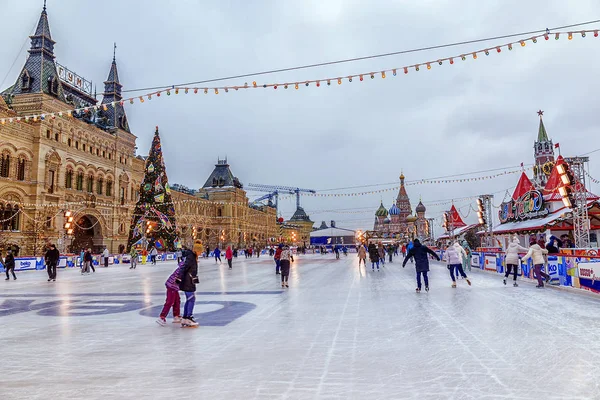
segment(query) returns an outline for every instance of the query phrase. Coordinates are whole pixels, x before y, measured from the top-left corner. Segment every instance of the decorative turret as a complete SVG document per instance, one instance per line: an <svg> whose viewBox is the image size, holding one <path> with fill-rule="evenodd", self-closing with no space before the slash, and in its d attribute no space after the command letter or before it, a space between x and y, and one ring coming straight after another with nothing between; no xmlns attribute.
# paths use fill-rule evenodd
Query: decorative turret
<svg viewBox="0 0 600 400"><path fill-rule="evenodd" d="M395 216L400 214L400 209L395 205L397 204L393 204L391 208L389 210L389 215L391 216Z"/></svg>
<svg viewBox="0 0 600 400"><path fill-rule="evenodd" d="M424 214L426 212L426 208L423 204L421 200L420 200L415 210L417 214Z"/></svg>
<svg viewBox="0 0 600 400"><path fill-rule="evenodd" d="M400 209L399 218L399 222L403 225L399 228L404 229L407 222L406 218L411 214L412 207L411 206L409 197L406 191L405 184L405 177L403 173L401 173L400 178L400 189L398 195L396 199L396 206Z"/></svg>
<svg viewBox="0 0 600 400"><path fill-rule="evenodd" d="M2 93L9 103L12 101L12 96L31 93L43 93L57 97L61 102L65 100L62 87L54 60L54 47L55 43L51 36L45 4L42 12L34 35L30 36L31 41L31 45L28 58L15 84L4 92Z"/></svg>
<svg viewBox="0 0 600 400"><path fill-rule="evenodd" d="M538 114L540 118L537 141L534 144L534 156L535 160L534 173L534 182L537 187L540 188L544 187L552 170L555 161L554 154L554 147L552 141L548 137L543 121L543 111L539 109Z"/></svg>
<svg viewBox="0 0 600 400"><path fill-rule="evenodd" d="M102 105L108 105L103 113L107 120L107 125L113 127L121 129L130 133L127 117L122 102L122 84L120 84L116 61L116 51L113 54L113 58L110 70L107 79L104 83L105 86L103 96ZM116 50L116 43L114 49Z"/></svg>
<svg viewBox="0 0 600 400"><path fill-rule="evenodd" d="M387 217L388 213L387 209L383 206L382 201L380 205L375 214L378 217L383 217L383 218Z"/></svg>

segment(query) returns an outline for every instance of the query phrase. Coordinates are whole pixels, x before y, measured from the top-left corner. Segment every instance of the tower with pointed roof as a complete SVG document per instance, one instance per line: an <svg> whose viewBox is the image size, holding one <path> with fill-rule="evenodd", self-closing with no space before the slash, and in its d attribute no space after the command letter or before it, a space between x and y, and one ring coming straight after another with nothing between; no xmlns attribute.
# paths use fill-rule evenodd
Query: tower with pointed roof
<svg viewBox="0 0 600 400"><path fill-rule="evenodd" d="M551 139L549 139L543 122L543 111L539 109L538 114L540 119L537 139L534 144L534 157L535 161L534 170L534 183L539 189L544 187L551 172L553 164L555 160L554 153L554 147Z"/></svg>
<svg viewBox="0 0 600 400"><path fill-rule="evenodd" d="M104 90L102 104L107 106L103 112L106 119L107 126L121 129L127 132L130 132L126 114L122 102L122 84L120 83L116 61L116 52L114 52L111 67L107 79L104 83Z"/></svg>
<svg viewBox="0 0 600 400"><path fill-rule="evenodd" d="M388 216L388 211L381 201L380 204L379 208L377 209L375 213L375 217L374 230L377 231L382 230L384 225L384 221Z"/></svg>
<svg viewBox="0 0 600 400"><path fill-rule="evenodd" d="M399 227L401 232L407 230L409 222L407 219L412 213L411 203L405 187L405 177L403 173L401 173L400 177L400 187L399 192L396 199L396 206L400 209L399 216Z"/></svg>
<svg viewBox="0 0 600 400"><path fill-rule="evenodd" d="M14 85L3 92L2 94L10 105L13 101L14 97L23 94L38 94L43 93L57 98L62 101L65 101L63 90L59 77L55 61L54 48L55 42L52 38L50 31L47 12L45 3L34 34L30 36L31 44L28 51L29 55Z"/></svg>

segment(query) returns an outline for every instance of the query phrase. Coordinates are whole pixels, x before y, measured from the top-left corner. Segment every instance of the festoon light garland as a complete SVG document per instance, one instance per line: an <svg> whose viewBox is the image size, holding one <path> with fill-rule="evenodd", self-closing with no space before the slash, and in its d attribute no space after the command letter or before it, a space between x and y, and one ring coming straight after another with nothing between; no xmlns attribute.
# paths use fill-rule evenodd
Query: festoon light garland
<svg viewBox="0 0 600 400"><path fill-rule="evenodd" d="M440 66L446 63L453 65L457 59L464 61L471 59L475 60L481 55L488 56L494 52L501 53L504 48L512 52L513 46L520 47L525 47L527 42L537 43L539 39L549 40L552 35L556 41L563 35L567 35L568 40L572 40L575 33L584 38L590 33L595 37L599 37L599 29L593 30L584 30L573 32L564 32L544 33L512 42L477 50L448 57L384 70L367 72L345 76L341 76L297 81L289 81L282 83L270 83L260 84L255 81L250 84L227 86L195 87L182 87L173 85L171 88L154 91L138 96L128 98L120 101L46 114L8 117L0 119L0 124L26 122L35 122L49 118L54 119L58 117L72 117L74 113L87 112L91 110L96 111L100 109L107 111L109 107L124 106L127 102L131 105L138 103L144 103L146 99L151 101L153 97L160 97L164 94L170 97L171 93L178 95L181 91L185 94L191 93L195 94L202 93L206 94L213 93L217 95L223 92L236 91L244 89L272 88L276 90L281 87L285 89L292 87L297 90L303 85L307 87L311 85L318 87L325 85L329 86L340 85L345 81L352 82L356 80L360 82L368 79L374 79L377 75L384 79L391 73L394 77L399 73L407 74L411 71L419 71L424 68L430 71L436 63Z"/></svg>

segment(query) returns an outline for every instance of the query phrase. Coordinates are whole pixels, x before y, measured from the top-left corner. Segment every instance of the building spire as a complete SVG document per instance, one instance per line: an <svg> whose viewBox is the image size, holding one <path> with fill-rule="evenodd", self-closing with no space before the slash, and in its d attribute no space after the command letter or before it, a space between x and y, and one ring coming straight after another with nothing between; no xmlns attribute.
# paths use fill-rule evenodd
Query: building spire
<svg viewBox="0 0 600 400"><path fill-rule="evenodd" d="M540 142L546 142L549 140L548 137L545 127L543 123L543 111L539 110L537 113L540 118L540 121L538 133L538 137L537 141Z"/></svg>
<svg viewBox="0 0 600 400"><path fill-rule="evenodd" d="M107 122L109 126L122 129L128 132L130 131L125 111L122 104L122 86L120 82L118 72L116 60L116 43L114 43L113 50L113 58L107 79L104 83L104 90L102 104L110 105L105 112L108 121Z"/></svg>

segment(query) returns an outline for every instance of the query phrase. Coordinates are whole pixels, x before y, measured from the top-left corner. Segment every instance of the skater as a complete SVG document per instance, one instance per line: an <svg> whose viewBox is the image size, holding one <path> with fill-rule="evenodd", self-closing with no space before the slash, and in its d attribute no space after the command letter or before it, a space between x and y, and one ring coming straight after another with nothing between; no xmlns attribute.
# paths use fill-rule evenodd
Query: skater
<svg viewBox="0 0 600 400"><path fill-rule="evenodd" d="M199 281L197 274L198 267L197 260L197 255L194 251L187 249L182 252L183 264L180 277L177 280L180 290L184 291L186 296L186 301L184 307L184 313L181 323L181 327L197 327L198 323L193 319L193 311L195 303L195 297L196 285Z"/></svg>
<svg viewBox="0 0 600 400"><path fill-rule="evenodd" d="M414 246L414 245L413 241L410 241L406 247L407 255L408 258L408 255ZM412 259L411 258L411 263L415 262Z"/></svg>
<svg viewBox="0 0 600 400"><path fill-rule="evenodd" d="M471 282L468 278L463 269L462 265L464 256L466 258L466 253L462 247L457 241L452 245L447 248L443 258L443 260L447 262L447 267L449 270L452 281L452 287L456 289L456 281L454 273L455 269L457 270L460 275L466 280L469 286L471 286Z"/></svg>
<svg viewBox="0 0 600 400"><path fill-rule="evenodd" d="M340 260L339 245L336 244L333 249L333 250L335 254L336 259Z"/></svg>
<svg viewBox="0 0 600 400"><path fill-rule="evenodd" d="M387 248L387 252L389 257L389 263L392 263L392 259L394 251L394 246L390 244Z"/></svg>
<svg viewBox="0 0 600 400"><path fill-rule="evenodd" d="M229 269L232 269L232 266L233 252L231 248L231 246L228 246L225 253L225 257L229 266Z"/></svg>
<svg viewBox="0 0 600 400"><path fill-rule="evenodd" d="M463 240L461 244L467 256L463 258L463 271L471 271L471 260L472 252L470 247L467 241Z"/></svg>
<svg viewBox="0 0 600 400"><path fill-rule="evenodd" d="M276 267L276 275L280 274L280 257L283 249L283 245L281 244L279 244L277 249L274 254L274 258Z"/></svg>
<svg viewBox="0 0 600 400"><path fill-rule="evenodd" d="M377 252L378 250L379 259L383 267L385 264L385 249L382 243L379 243L378 245Z"/></svg>
<svg viewBox="0 0 600 400"><path fill-rule="evenodd" d="M95 273L95 269L93 265L93 258L91 248L88 248L88 249L84 255L84 267L82 270L82 274L86 273L89 274L90 272L90 267Z"/></svg>
<svg viewBox="0 0 600 400"><path fill-rule="evenodd" d="M407 244L403 243L401 249L402 254L403 258L405 258L407 254L407 250L406 245Z"/></svg>
<svg viewBox="0 0 600 400"><path fill-rule="evenodd" d="M548 244L544 247L548 250L548 254L557 254L561 251L559 249L563 247L563 245L562 241L553 235L552 235Z"/></svg>
<svg viewBox="0 0 600 400"><path fill-rule="evenodd" d="M10 272L12 272L13 279L15 280L17 279L15 273L15 260L11 249L7 249L7 254L4 260L4 266L6 274L6 279L4 280L10 280L9 273Z"/></svg>
<svg viewBox="0 0 600 400"><path fill-rule="evenodd" d="M365 265L366 268L366 250L364 246L363 245L359 245L358 250L359 266L360 268L361 262Z"/></svg>
<svg viewBox="0 0 600 400"><path fill-rule="evenodd" d="M348 248L345 246L342 247L342 252L346 258L348 255Z"/></svg>
<svg viewBox="0 0 600 400"><path fill-rule="evenodd" d="M141 254L142 252L142 265L145 265L147 261L148 252L146 248L143 248Z"/></svg>
<svg viewBox="0 0 600 400"><path fill-rule="evenodd" d="M181 323L182 319L180 315L180 303L179 286L176 281L181 278L183 263L179 263L178 267L175 270L169 277L165 283L166 289L166 298L165 303L159 317L156 322L162 326L166 326L166 318L172 307L173 323Z"/></svg>
<svg viewBox="0 0 600 400"><path fill-rule="evenodd" d="M513 286L516 287L518 286L517 281L518 267L520 260L519 253L527 253L529 249L522 247L519 243L518 237L514 236L512 241L509 245L506 250L506 256L505 260L506 264L506 270L503 282L505 286L507 283L507 279L511 273L511 271L514 271Z"/></svg>
<svg viewBox="0 0 600 400"><path fill-rule="evenodd" d="M530 247L526 255L522 258L523 262L531 258L533 262L534 266L534 274L538 282L537 288L544 288L544 283L541 277L544 277L546 282L550 281L550 276L542 271L545 261L545 255L549 253L545 248L541 248L533 238L530 242Z"/></svg>
<svg viewBox="0 0 600 400"><path fill-rule="evenodd" d="M221 251L218 246L217 246L213 252L215 260L215 263L217 263L217 259L219 263L223 263L222 262L220 255L221 255Z"/></svg>
<svg viewBox="0 0 600 400"><path fill-rule="evenodd" d="M285 246L282 250L280 257L281 277L281 287L289 288L288 281L290 269L290 262L294 261L292 253L289 247Z"/></svg>
<svg viewBox="0 0 600 400"><path fill-rule="evenodd" d="M59 260L60 255L54 244L50 244L49 248L45 255L45 259L48 275L48 282L52 281L56 281L56 271Z"/></svg>
<svg viewBox="0 0 600 400"><path fill-rule="evenodd" d="M370 243L368 247L369 257L372 264L372 271L376 270L375 269L375 264L377 267L378 272L379 270L379 254L378 250L375 245L376 244Z"/></svg>
<svg viewBox="0 0 600 400"><path fill-rule="evenodd" d="M139 254L137 250L134 246L132 246L130 252L131 260L131 264L130 269L136 269Z"/></svg>
<svg viewBox="0 0 600 400"><path fill-rule="evenodd" d="M150 252L151 261L152 265L156 265L156 259L158 252L156 248L157 247L153 247Z"/></svg>
<svg viewBox="0 0 600 400"><path fill-rule="evenodd" d="M428 280L429 263L428 254L429 254L439 261L440 259L437 254L426 246L422 245L418 239L415 239L412 248L409 250L407 255L403 262L403 269L410 258L415 260L416 276L417 284L416 293L421 292L421 276L422 274L425 285L425 290L429 291Z"/></svg>
<svg viewBox="0 0 600 400"><path fill-rule="evenodd" d="M103 251L102 255L104 262L105 269L106 268L108 268L109 258L109 252L107 248L105 247L104 251Z"/></svg>
<svg viewBox="0 0 600 400"><path fill-rule="evenodd" d="M85 253L85 249L82 248L80 252L80 268L82 269L84 265L84 259Z"/></svg>

